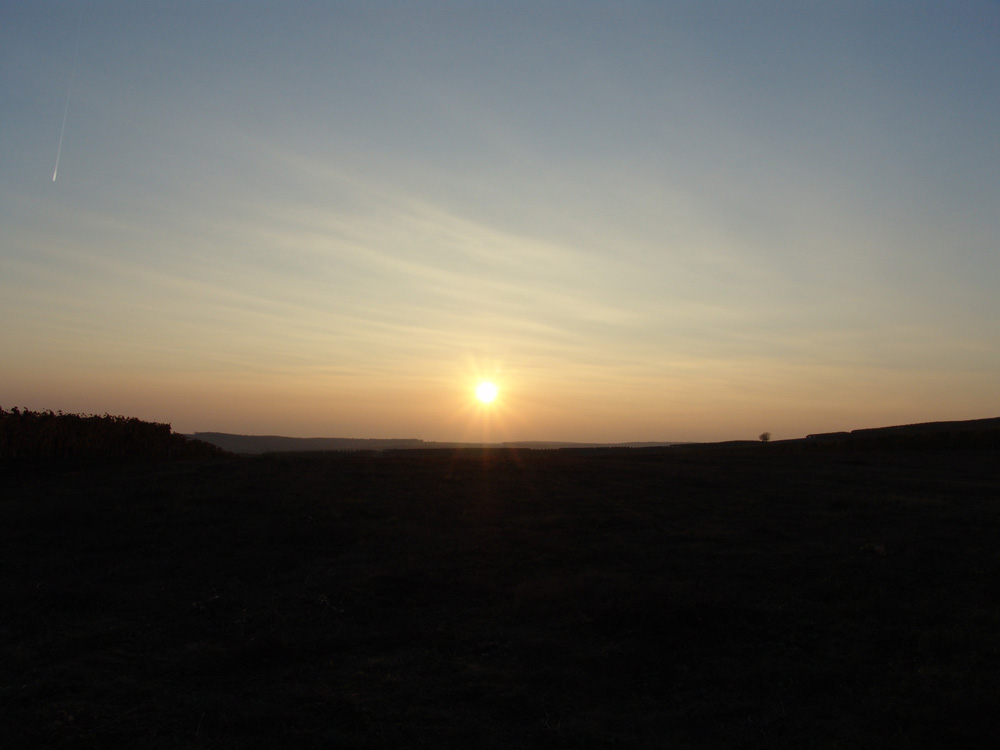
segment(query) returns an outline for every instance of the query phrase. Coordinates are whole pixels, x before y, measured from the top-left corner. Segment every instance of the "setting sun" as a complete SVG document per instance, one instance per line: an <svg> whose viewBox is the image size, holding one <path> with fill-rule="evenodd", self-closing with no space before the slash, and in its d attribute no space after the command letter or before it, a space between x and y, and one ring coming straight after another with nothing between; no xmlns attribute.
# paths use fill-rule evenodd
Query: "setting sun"
<svg viewBox="0 0 1000 750"><path fill-rule="evenodd" d="M498 393L498 388L493 382L483 381L476 388L476 396L483 404L488 404L494 401Z"/></svg>

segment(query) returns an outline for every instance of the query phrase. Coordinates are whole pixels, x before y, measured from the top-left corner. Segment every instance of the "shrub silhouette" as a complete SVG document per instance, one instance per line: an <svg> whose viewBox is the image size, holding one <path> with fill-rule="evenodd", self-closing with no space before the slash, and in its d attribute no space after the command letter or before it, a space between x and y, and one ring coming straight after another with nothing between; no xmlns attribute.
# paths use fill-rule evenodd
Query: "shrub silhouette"
<svg viewBox="0 0 1000 750"><path fill-rule="evenodd" d="M193 440L172 432L170 424L146 422L125 416L69 414L60 412L23 410L15 407L8 411L0 407L0 460L8 462L81 460L118 460L191 458L225 455L225 451L201 441Z"/></svg>

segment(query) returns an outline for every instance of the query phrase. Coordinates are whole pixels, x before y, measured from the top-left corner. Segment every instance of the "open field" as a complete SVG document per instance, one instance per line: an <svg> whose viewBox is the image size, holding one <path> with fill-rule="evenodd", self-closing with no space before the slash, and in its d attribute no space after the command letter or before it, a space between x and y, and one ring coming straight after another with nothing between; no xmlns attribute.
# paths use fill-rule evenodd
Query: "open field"
<svg viewBox="0 0 1000 750"><path fill-rule="evenodd" d="M1000 734L1000 451L851 449L839 445L759 444L639 450L543 451L483 450L269 455L251 458L86 465L6 472L0 482L0 731L10 748L462 747L541 748L992 748Z"/></svg>

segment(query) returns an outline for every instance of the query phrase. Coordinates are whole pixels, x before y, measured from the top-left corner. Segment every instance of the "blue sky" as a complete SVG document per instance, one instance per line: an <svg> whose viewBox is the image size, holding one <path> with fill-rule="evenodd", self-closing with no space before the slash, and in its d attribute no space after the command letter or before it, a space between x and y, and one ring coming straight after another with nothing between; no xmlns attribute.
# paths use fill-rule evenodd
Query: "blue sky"
<svg viewBox="0 0 1000 750"><path fill-rule="evenodd" d="M94 2L0 2L0 388L0 405L132 415L173 424L175 430L438 439L703 440L752 437L767 429L777 438L884 424L991 416L1000 413L1000 134L1000 3L842 2L818 8L799 2ZM472 389L482 377L497 380L501 395L491 407L475 406ZM64 112L68 111L56 182L52 178Z"/></svg>

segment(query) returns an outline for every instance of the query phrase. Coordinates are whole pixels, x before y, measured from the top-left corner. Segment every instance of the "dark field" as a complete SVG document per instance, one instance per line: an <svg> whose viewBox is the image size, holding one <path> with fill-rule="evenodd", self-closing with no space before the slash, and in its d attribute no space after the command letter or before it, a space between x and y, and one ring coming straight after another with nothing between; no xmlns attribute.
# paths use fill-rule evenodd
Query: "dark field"
<svg viewBox="0 0 1000 750"><path fill-rule="evenodd" d="M764 444L639 450L547 451L411 451L359 454L308 454L6 471L0 485L0 746L12 748L322 748L996 748L1000 730L1000 452L994 450L849 450L843 447Z"/></svg>

